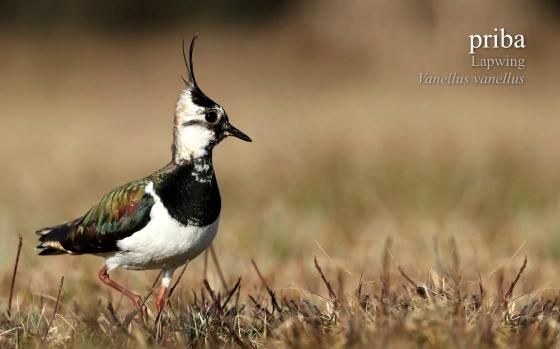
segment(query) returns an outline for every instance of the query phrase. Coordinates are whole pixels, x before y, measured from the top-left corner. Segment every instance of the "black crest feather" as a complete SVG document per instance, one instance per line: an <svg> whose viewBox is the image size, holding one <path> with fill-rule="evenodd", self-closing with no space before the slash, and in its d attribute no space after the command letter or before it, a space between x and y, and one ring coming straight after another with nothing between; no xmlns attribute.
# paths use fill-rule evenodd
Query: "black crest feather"
<svg viewBox="0 0 560 349"><path fill-rule="evenodd" d="M182 44L182 48L183 58L188 75L188 81L184 80L186 84L191 85L191 87L198 87L196 81L194 74L193 63L193 57L192 59L195 44L198 37L198 32L193 37L190 45L188 59L186 52L186 44L183 38Z"/></svg>
<svg viewBox="0 0 560 349"><path fill-rule="evenodd" d="M206 107L208 108L213 107L217 104L206 96L201 90L198 86L195 78L193 64L193 53L195 44L198 37L198 32L193 37L190 44L189 53L187 58L185 41L183 38L182 44L182 48L183 58L188 74L188 80L182 79L190 90L193 102L198 105L202 107Z"/></svg>

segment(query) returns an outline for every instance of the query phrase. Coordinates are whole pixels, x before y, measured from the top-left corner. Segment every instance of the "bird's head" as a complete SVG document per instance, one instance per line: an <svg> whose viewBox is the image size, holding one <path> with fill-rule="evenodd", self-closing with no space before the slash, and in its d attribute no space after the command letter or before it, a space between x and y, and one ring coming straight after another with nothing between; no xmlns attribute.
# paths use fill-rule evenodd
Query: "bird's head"
<svg viewBox="0 0 560 349"><path fill-rule="evenodd" d="M251 138L231 124L224 108L205 95L197 84L194 74L192 57L197 35L191 41L188 58L185 51L185 45L183 41L183 55L189 78L183 79L186 87L181 91L176 104L174 128L173 159L176 163L202 157L208 155L214 146L228 136L232 136L251 143Z"/></svg>

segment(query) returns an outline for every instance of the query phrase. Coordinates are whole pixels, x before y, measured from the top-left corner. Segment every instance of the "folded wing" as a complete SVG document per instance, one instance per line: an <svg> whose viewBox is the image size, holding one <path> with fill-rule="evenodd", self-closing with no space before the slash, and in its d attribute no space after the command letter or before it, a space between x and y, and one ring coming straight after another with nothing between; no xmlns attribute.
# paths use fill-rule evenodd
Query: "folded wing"
<svg viewBox="0 0 560 349"><path fill-rule="evenodd" d="M37 231L40 236L39 240L41 244L37 247L43 250L38 254L45 255L68 253L100 253L117 251L117 241L126 238L144 227L150 221L150 211L155 201L152 196L145 191L147 186L151 181L147 178L126 184L108 193L83 216L75 220L53 227L47 228Z"/></svg>

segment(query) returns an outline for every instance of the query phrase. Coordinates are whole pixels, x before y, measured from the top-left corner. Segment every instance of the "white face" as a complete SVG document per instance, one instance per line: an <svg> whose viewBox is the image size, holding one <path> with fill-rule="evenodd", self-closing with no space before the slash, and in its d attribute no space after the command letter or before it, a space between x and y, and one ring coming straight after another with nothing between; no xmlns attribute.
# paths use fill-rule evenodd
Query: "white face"
<svg viewBox="0 0 560 349"><path fill-rule="evenodd" d="M225 137L225 130L224 125L227 124L227 117L223 108L202 95L200 91L195 91L194 93L199 95L193 95L192 89L186 87L180 94L176 106L174 132L174 161L178 163L185 160L190 160L206 156L211 149ZM197 102L203 104L203 106L195 103Z"/></svg>
<svg viewBox="0 0 560 349"><path fill-rule="evenodd" d="M183 43L183 55L189 76L187 80L183 79L187 87L182 90L176 104L174 132L173 155L173 160L176 164L204 157L210 154L213 147L227 136L232 136L251 143L251 138L230 124L227 115L222 107L210 99L201 91L196 82L194 75L192 60L192 54L197 35L194 36L191 42L188 61L185 50L185 46Z"/></svg>

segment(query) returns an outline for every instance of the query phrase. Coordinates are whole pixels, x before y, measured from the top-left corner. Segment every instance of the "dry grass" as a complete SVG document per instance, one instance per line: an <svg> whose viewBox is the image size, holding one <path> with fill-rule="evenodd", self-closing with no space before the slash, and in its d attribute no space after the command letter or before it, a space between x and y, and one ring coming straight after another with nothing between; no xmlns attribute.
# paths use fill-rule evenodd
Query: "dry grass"
<svg viewBox="0 0 560 349"><path fill-rule="evenodd" d="M261 289L247 290L240 278L230 289L215 290L205 278L200 288L173 293L181 278L182 272L171 291L167 306L161 314L151 314L142 320L137 310L125 310L126 305L99 302L95 306L63 294L63 278L56 298L32 295L30 290L22 296L29 298L11 315L5 314L0 323L3 344L17 347L42 346L47 343L55 347L118 347L157 346L167 347L198 346L251 348L266 345L276 347L368 347L406 346L451 347L524 347L531 346L548 347L556 345L560 334L557 290L548 297L538 294L512 295L527 265L527 256L516 275L507 275L512 280L507 287L503 268L498 271L496 288L486 285L481 276L474 282L465 280L459 271L460 259L455 255L450 266L437 261L439 271L430 270L425 282L417 282L399 266L400 280L394 282L390 260L391 239L387 239L385 246L383 268L380 272L380 282L366 282L363 278L347 280L346 271L339 269L334 276L324 272L315 257L316 279L322 281L324 288L316 292L277 292L270 288L254 261L253 266L261 282ZM146 300L150 298L158 276L147 293Z"/></svg>
<svg viewBox="0 0 560 349"><path fill-rule="evenodd" d="M254 31L196 28L201 34L196 60L199 82L205 91L225 106L233 123L256 140L249 145L227 140L216 149L215 161L224 204L220 232L214 244L216 255L197 258L186 269L158 322L153 312L144 323L118 294L100 285L95 276L101 260L91 256L40 258L35 253L34 229L80 215L104 192L130 179L146 175L169 160L172 109L182 70L179 44L185 32L130 38L85 37L67 33L45 38L1 36L7 48L2 56L0 151L0 239L0 347L230 347L502 347L557 346L559 342L560 180L558 73L552 69L560 54L552 29L529 51L528 85L517 88L428 88L417 86L415 73L425 70L464 69L464 47L454 38L463 37L470 26L445 15L432 30L404 26L387 33L400 7L375 21L362 17L361 26L371 25L372 38L359 26L341 41L334 30L321 36L317 24L307 31L308 16ZM151 290L157 272L116 272L115 279L145 296L148 309L155 309ZM20 233L24 237L12 295L10 289ZM538 33L547 23L526 23L528 32ZM405 38L413 45L405 51L398 38Z"/></svg>

